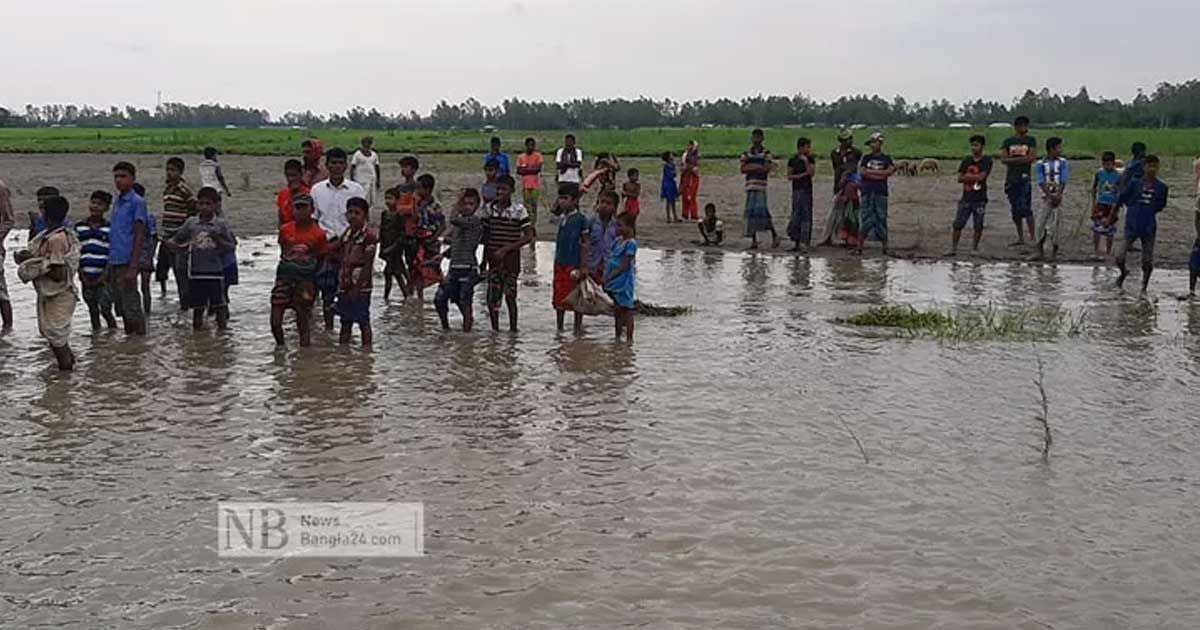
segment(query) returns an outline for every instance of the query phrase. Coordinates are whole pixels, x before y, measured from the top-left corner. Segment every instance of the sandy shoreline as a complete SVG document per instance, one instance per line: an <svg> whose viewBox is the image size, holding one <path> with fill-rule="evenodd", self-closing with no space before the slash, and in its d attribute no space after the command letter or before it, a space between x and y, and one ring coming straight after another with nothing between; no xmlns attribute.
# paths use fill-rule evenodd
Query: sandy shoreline
<svg viewBox="0 0 1200 630"><path fill-rule="evenodd" d="M18 229L26 226L25 214L34 206L34 192L39 185L57 185L72 202L71 217L84 216L87 197L93 189L112 189L110 167L117 159L129 159L139 167L139 179L147 188L152 212L160 208L164 163L168 155L0 154L0 176L12 189ZM732 160L713 160L703 165L700 204L715 203L727 229L727 242L722 248L698 247L698 229L692 224L667 224L659 192L660 161L652 159L625 159L625 166L642 170L643 197L638 237L643 246L669 250L744 251L749 241L742 237L743 178L733 173ZM950 247L951 223L960 191L954 175L955 163L942 162L942 174L894 178L891 189L889 220L894 256L916 260L939 260ZM282 182L282 157L230 156L221 159L233 196L225 201L225 213L240 236L271 234L276 230L274 198ZM1157 264L1164 267L1186 267L1195 235L1193 226L1196 198L1190 169L1167 170L1163 179L1171 186L1171 201L1159 220ZM1074 162L1074 179L1069 185L1062 212L1060 263L1111 264L1092 259L1089 189L1096 162ZM970 254L970 231L965 232L957 260L992 262L1024 260L1032 250L1008 247L1016 236L1002 192L1002 172L998 169L992 177L986 229L978 254ZM442 203L450 203L457 189L482 182L481 155L421 155L422 171L435 174ZM831 204L831 170L827 159L819 161L815 184L814 241L819 237ZM790 189L783 176L772 176L768 200L777 231L783 236L790 213ZM545 202L551 195L552 178L544 177L543 205L537 224L539 240L553 240L553 228ZM384 155L383 179L386 186L399 181L398 155ZM833 258L853 255L842 247L810 248L808 256ZM763 248L758 253L791 256L786 238L779 249ZM182 156L188 163L187 174L194 178L199 156ZM873 243L864 250L867 257L880 256L878 245ZM769 236L762 232L759 242L769 246Z"/></svg>

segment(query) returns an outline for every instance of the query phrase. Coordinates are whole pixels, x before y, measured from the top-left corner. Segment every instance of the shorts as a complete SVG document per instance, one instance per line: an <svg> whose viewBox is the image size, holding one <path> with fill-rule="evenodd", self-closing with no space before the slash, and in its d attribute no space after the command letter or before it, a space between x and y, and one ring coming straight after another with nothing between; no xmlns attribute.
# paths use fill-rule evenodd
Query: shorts
<svg viewBox="0 0 1200 630"><path fill-rule="evenodd" d="M277 278L271 292L270 299L272 306L298 311L305 310L311 310L315 302L317 290L315 283L312 279L302 278Z"/></svg>
<svg viewBox="0 0 1200 630"><path fill-rule="evenodd" d="M499 312L502 302L506 299L516 300L518 292L518 282L520 271L520 261L519 252L511 252L502 262L499 267L489 267L487 277L487 289L486 300L489 311Z"/></svg>
<svg viewBox="0 0 1200 630"><path fill-rule="evenodd" d="M1032 205L1032 184L1026 175L1019 181L1005 183L1004 189L1010 205L1012 220L1017 221L1028 218L1033 216Z"/></svg>
<svg viewBox="0 0 1200 630"><path fill-rule="evenodd" d="M1116 207L1112 204L1104 204L1098 203L1093 207L1092 218L1092 231L1097 234L1110 237L1115 235L1117 230L1116 225Z"/></svg>
<svg viewBox="0 0 1200 630"><path fill-rule="evenodd" d="M347 293L338 293L336 298L335 311L343 324L351 324L368 325L370 321L370 293L359 293L353 297Z"/></svg>
<svg viewBox="0 0 1200 630"><path fill-rule="evenodd" d="M572 272L577 268L572 266L566 265L554 264L552 306L557 310L573 310L572 306L566 303L566 299L579 283L578 279L572 277Z"/></svg>
<svg viewBox="0 0 1200 630"><path fill-rule="evenodd" d="M225 305L225 286L223 278L189 278L188 283L188 306L194 309L198 308L217 307Z"/></svg>
<svg viewBox="0 0 1200 630"><path fill-rule="evenodd" d="M479 281L479 275L476 267L468 268L451 268L444 283L440 284L434 299L435 305L445 309L449 303L453 303L462 308L470 307L473 303L475 286Z"/></svg>
<svg viewBox="0 0 1200 630"><path fill-rule="evenodd" d="M964 200L959 202L953 224L953 229L958 230L963 230L970 219L974 230L979 231L983 230L985 226L985 214L987 203L986 201L968 201Z"/></svg>

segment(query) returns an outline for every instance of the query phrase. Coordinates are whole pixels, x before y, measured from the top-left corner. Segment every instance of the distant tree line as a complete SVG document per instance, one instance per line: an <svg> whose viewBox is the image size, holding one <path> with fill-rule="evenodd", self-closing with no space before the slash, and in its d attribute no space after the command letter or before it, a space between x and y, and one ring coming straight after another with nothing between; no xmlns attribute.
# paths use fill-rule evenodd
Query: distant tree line
<svg viewBox="0 0 1200 630"><path fill-rule="evenodd" d="M23 113L0 108L0 127L42 127L55 125L89 127L180 128L294 126L309 128L331 128L429 130L475 129L490 125L502 129L553 129L675 127L710 125L775 127L804 124L835 126L855 124L941 127L956 121L978 125L1008 120L1019 112L1032 118L1036 124L1063 123L1085 127L1200 127L1200 79L1178 84L1162 83L1151 93L1140 92L1129 103L1114 99L1093 99L1084 86L1074 96L1053 94L1046 87L1037 92L1029 90L1010 104L979 100L958 105L942 100L911 104L899 95L889 101L877 96L847 96L825 103L806 96L770 96L679 102L669 99L578 99L560 103L509 99L496 106L485 106L472 97L459 105L442 101L427 116L416 112L388 114L373 108L356 107L344 113L323 115L308 111L286 113L276 119L266 110L214 104L196 105L164 103L152 111L133 107L101 109L85 105L26 105Z"/></svg>

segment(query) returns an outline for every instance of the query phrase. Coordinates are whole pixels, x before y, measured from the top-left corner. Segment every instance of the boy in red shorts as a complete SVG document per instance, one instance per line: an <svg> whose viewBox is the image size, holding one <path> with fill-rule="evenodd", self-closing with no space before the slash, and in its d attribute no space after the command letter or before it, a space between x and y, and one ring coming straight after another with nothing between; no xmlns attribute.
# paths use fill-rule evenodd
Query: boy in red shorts
<svg viewBox="0 0 1200 630"><path fill-rule="evenodd" d="M589 260L588 243L589 221L579 210L578 201L572 186L560 186L554 213L559 217L555 255L552 304L556 312L557 330L564 331L565 312L573 309L565 300L587 272L584 261ZM574 314L574 329L577 334L582 330L583 316L580 312Z"/></svg>
<svg viewBox="0 0 1200 630"><path fill-rule="evenodd" d="M271 309L270 326L277 345L284 346L283 320L286 310L294 310L301 346L310 346L312 314L317 292L315 282L316 272L322 259L330 253L326 235L312 218L313 201L309 195L301 193L289 198L293 221L284 224L279 231L279 243L281 250L281 259L277 268L275 284L271 293Z"/></svg>

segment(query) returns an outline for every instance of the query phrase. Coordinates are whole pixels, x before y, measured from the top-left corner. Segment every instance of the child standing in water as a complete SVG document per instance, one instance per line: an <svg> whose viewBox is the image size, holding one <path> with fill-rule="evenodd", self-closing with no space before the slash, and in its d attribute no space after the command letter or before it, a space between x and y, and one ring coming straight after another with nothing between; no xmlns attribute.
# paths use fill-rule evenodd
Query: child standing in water
<svg viewBox="0 0 1200 630"><path fill-rule="evenodd" d="M617 217L617 224L620 237L614 246L606 266L603 285L606 291L614 300L614 314L616 337L619 341L624 330L627 342L632 342L634 334L634 315L636 308L635 286L636 282L636 257L638 246L635 236L636 232L634 221L628 214L622 214Z"/></svg>
<svg viewBox="0 0 1200 630"><path fill-rule="evenodd" d="M271 329L277 345L284 346L283 319L288 309L295 312L301 347L311 344L312 313L316 298L316 273L322 259L330 253L326 234L312 218L313 202L309 194L301 193L291 199L293 219L280 228L278 241L281 249L281 259L277 267L275 284L271 292Z"/></svg>
<svg viewBox="0 0 1200 630"><path fill-rule="evenodd" d="M203 150L204 159L199 166L199 170L202 187L209 187L222 193L226 196L232 196L230 190L228 189L224 175L218 162L218 151L213 147L209 146Z"/></svg>
<svg viewBox="0 0 1200 630"><path fill-rule="evenodd" d="M1116 168L1116 157L1114 152L1107 151L1102 154L1102 168L1095 174L1091 191L1092 205L1092 222L1094 258L1100 260L1102 255L1100 244L1102 237L1106 240L1103 255L1111 255L1118 217L1117 208L1119 190L1118 186L1121 174Z"/></svg>
<svg viewBox="0 0 1200 630"><path fill-rule="evenodd" d="M660 189L660 196L664 200L667 223L680 222L676 209L676 202L679 197L679 190L676 181L676 168L673 155L670 151L662 153L662 179Z"/></svg>
<svg viewBox="0 0 1200 630"><path fill-rule="evenodd" d="M101 317L110 329L115 329L117 325L113 312L113 301L106 282L106 273L109 255L110 226L105 217L112 200L112 195L108 192L97 190L90 196L89 215L87 219L75 225L75 231L81 247L79 270L83 298L88 308L93 332L101 328Z"/></svg>
<svg viewBox="0 0 1200 630"><path fill-rule="evenodd" d="M44 219L46 227L30 240L26 249L16 254L14 258L19 265L18 276L24 282L32 282L37 293L37 315L39 332L49 343L60 370L67 371L74 369L75 358L69 344L72 318L77 300L76 288L74 282L80 259L80 246L74 231L63 226L70 203L60 195L45 200Z"/></svg>
<svg viewBox="0 0 1200 630"><path fill-rule="evenodd" d="M146 315L150 315L152 301L150 289L152 279L156 270L156 254L158 247L159 238L156 218L153 214L148 212L146 225L147 229L145 239L137 261L143 310ZM139 183L134 183L134 191L145 199L145 188Z"/></svg>
<svg viewBox="0 0 1200 630"><path fill-rule="evenodd" d="M630 168L627 172L628 180L623 184L622 191L624 199L624 213L629 215L634 221L636 226L637 217L640 213L640 198L641 186L639 181L640 175L638 169L634 168Z"/></svg>
<svg viewBox="0 0 1200 630"><path fill-rule="evenodd" d="M469 188L463 191L458 202L455 215L450 218L447 239L450 243L448 254L450 258L449 273L446 279L439 287L434 299L435 307L444 330L450 330L448 315L450 302L455 302L462 316L462 330L469 333L473 326L474 287L479 281L476 251L483 238L483 223L476 213L481 203L477 189Z"/></svg>
<svg viewBox="0 0 1200 630"><path fill-rule="evenodd" d="M499 315L502 303L508 308L510 332L518 332L518 282L521 266L520 249L535 237L528 213L522 204L515 202L512 198L515 182L511 176L502 176L497 179L497 200L484 207L481 219L485 229L484 252L487 275L487 303L492 330L499 331Z"/></svg>
<svg viewBox="0 0 1200 630"><path fill-rule="evenodd" d="M579 210L577 197L573 187L560 185L555 211L559 218L555 252L552 305L556 312L557 330L564 331L565 312L573 310L567 299L570 294L587 274L589 221ZM582 331L583 317L582 313L574 313L574 329L577 334Z"/></svg>
<svg viewBox="0 0 1200 630"><path fill-rule="evenodd" d="M370 319L370 305L373 270L378 240L377 231L367 226L368 204L364 198L353 197L347 201L346 216L349 226L338 240L339 274L338 292L336 298L336 311L340 318L339 344L347 344L351 341L353 324L358 324L362 338L362 346L369 349L372 345L372 331Z"/></svg>
<svg viewBox="0 0 1200 630"><path fill-rule="evenodd" d="M1153 269L1154 253L1157 229L1157 214L1167 206L1169 187L1158 179L1159 160L1157 156L1149 155L1144 157L1142 177L1130 180L1124 189L1118 203L1126 207L1125 237L1117 251L1115 261L1120 273L1116 283L1118 288L1122 287L1127 275L1126 256L1134 240L1141 241L1143 278L1141 292L1145 295Z"/></svg>
<svg viewBox="0 0 1200 630"><path fill-rule="evenodd" d="M446 227L445 217L439 204L433 196L436 178L429 174L423 174L418 178L417 203L418 228L417 233L418 246L417 261L417 272L414 276L416 294L419 302L423 300L423 294L426 287L440 284L443 279L438 261L440 238Z"/></svg>
<svg viewBox="0 0 1200 630"><path fill-rule="evenodd" d="M198 330L203 328L206 312L211 310L215 313L218 329L226 330L229 314L226 300L225 273L223 261L224 254L235 249L236 240L230 228L217 214L220 202L220 194L215 188L205 187L197 191L196 200L197 215L186 220L165 245L179 250L186 249L188 257L188 292L189 306L193 312L193 329Z"/></svg>
<svg viewBox="0 0 1200 630"><path fill-rule="evenodd" d="M405 238L403 220L398 213L397 204L399 194L395 188L388 188L384 194L385 208L380 217L380 256L385 265L383 273L385 282L384 287L384 302L389 300L394 279L405 296L409 294L407 268L402 251Z"/></svg>
<svg viewBox="0 0 1200 630"><path fill-rule="evenodd" d="M1037 180L1042 193L1042 199L1038 215L1035 220L1037 253L1033 260L1043 260L1045 253L1045 246L1048 241L1051 246L1051 259L1056 258L1059 250L1058 236L1061 216L1061 207L1065 190L1069 177L1069 162L1061 156L1063 143L1060 138L1052 137L1046 143L1047 156L1036 164Z"/></svg>

